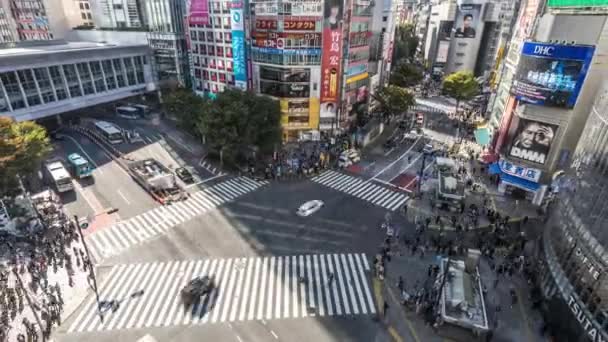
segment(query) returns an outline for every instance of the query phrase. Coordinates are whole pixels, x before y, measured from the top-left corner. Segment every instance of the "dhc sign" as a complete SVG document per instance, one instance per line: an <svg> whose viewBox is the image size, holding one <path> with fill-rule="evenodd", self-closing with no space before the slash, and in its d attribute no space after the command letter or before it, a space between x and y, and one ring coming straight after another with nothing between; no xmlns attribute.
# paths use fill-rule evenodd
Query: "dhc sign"
<svg viewBox="0 0 608 342"><path fill-rule="evenodd" d="M534 47L534 54L536 55L553 56L553 53L555 48L551 46L546 46L538 45Z"/></svg>

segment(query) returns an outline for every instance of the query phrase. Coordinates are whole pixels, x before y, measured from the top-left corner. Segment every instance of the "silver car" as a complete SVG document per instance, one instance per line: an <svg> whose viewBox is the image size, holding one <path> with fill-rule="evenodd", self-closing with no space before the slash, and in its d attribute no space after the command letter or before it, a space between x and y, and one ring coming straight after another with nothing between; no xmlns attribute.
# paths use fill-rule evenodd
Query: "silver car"
<svg viewBox="0 0 608 342"><path fill-rule="evenodd" d="M299 216L305 217L310 215L319 210L324 204L324 202L320 200L312 200L307 202L306 202L299 207L296 213Z"/></svg>

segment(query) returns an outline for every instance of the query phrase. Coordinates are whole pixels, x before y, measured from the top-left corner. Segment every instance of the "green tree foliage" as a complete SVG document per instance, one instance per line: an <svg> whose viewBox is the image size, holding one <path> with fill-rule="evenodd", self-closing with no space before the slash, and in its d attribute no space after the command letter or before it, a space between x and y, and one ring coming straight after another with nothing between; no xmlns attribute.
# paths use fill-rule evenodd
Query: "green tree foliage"
<svg viewBox="0 0 608 342"><path fill-rule="evenodd" d="M460 102L470 100L479 94L480 86L471 72L467 71L458 71L447 76L444 80L442 86L442 90L443 94L457 100L456 108L456 112L458 112Z"/></svg>
<svg viewBox="0 0 608 342"><path fill-rule="evenodd" d="M419 42L418 38L415 33L415 29L414 25L410 24L405 24L397 27L395 31L394 47L393 52L393 61L398 61L404 59L409 61L413 61L414 59Z"/></svg>
<svg viewBox="0 0 608 342"><path fill-rule="evenodd" d="M397 64L392 70L390 80L390 84L401 87L412 87L418 84L422 81L423 77L423 73L421 69L413 64L409 63L404 59L401 59Z"/></svg>
<svg viewBox="0 0 608 342"><path fill-rule="evenodd" d="M373 96L378 101L381 111L386 115L399 115L406 112L410 107L414 105L415 101L414 97L407 89L393 85L389 85L378 90Z"/></svg>
<svg viewBox="0 0 608 342"><path fill-rule="evenodd" d="M45 129L41 126L32 121L16 122L8 117L2 116L0 119L0 195L8 192L15 184L17 174L28 174L33 172L39 167L40 163L51 150L51 146Z"/></svg>
<svg viewBox="0 0 608 342"><path fill-rule="evenodd" d="M234 162L239 153L254 150L266 155L273 151L276 144L280 143L281 137L280 119L281 115L279 102L268 97L258 96L251 92L245 92L234 89L228 89L221 93L213 100L202 98L187 90L179 90L169 95L165 101L165 110L177 118L180 126L198 136L202 137L211 149L218 152L223 161Z"/></svg>

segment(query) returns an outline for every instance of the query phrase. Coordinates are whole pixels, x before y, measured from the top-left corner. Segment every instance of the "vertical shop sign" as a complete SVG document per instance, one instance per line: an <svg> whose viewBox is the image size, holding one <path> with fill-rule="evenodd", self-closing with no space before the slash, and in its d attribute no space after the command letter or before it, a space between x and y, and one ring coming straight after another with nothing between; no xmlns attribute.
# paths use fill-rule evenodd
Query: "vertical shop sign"
<svg viewBox="0 0 608 342"><path fill-rule="evenodd" d="M321 104L321 110L322 116L335 116L337 112L339 93L339 87L341 76L341 67L343 35L342 29L343 19L343 0L325 0L324 16L323 37L323 49L321 69L322 69Z"/></svg>
<svg viewBox="0 0 608 342"><path fill-rule="evenodd" d="M243 20L243 4L242 0L233 0L231 6L231 19L232 41L233 58L235 86L238 88L245 90L247 89L247 72L245 44L245 36Z"/></svg>

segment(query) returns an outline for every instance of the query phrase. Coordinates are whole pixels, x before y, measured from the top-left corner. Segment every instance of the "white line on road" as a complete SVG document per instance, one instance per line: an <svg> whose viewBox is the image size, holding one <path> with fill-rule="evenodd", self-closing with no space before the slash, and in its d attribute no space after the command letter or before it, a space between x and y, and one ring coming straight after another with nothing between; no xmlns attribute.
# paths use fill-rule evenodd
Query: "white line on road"
<svg viewBox="0 0 608 342"><path fill-rule="evenodd" d="M131 203L126 197L120 190L117 190L117 192L122 199L129 205Z"/></svg>
<svg viewBox="0 0 608 342"><path fill-rule="evenodd" d="M409 149L404 152L400 157L391 163L381 170L376 174L366 181L370 181L372 179L374 179L402 159L407 156L410 151L411 151L421 138L419 137L412 145Z"/></svg>
<svg viewBox="0 0 608 342"><path fill-rule="evenodd" d="M68 135L62 135L68 138L76 144L76 145L80 150L95 167L99 172L101 174L103 174L103 172L96 163L90 156L74 138Z"/></svg>
<svg viewBox="0 0 608 342"><path fill-rule="evenodd" d="M239 342L243 342L243 341L239 335L237 334L235 334L236 337Z"/></svg>
<svg viewBox="0 0 608 342"><path fill-rule="evenodd" d="M433 165L433 162L430 163L425 167L422 173L422 177L424 177L424 173L429 167ZM405 187L405 188L409 187L412 183L416 181L417 177L416 177L410 181Z"/></svg>
<svg viewBox="0 0 608 342"><path fill-rule="evenodd" d="M193 147L188 146L182 141L181 140L171 136L172 135L167 135L168 138L173 141L180 146L190 152L192 153L195 151L191 148Z"/></svg>
<svg viewBox="0 0 608 342"><path fill-rule="evenodd" d="M386 152L385 151L384 156L388 156L389 155L396 149L394 147L392 148Z"/></svg>
<svg viewBox="0 0 608 342"><path fill-rule="evenodd" d="M277 334L272 330L270 330L270 332L274 338L278 340L279 339Z"/></svg>

